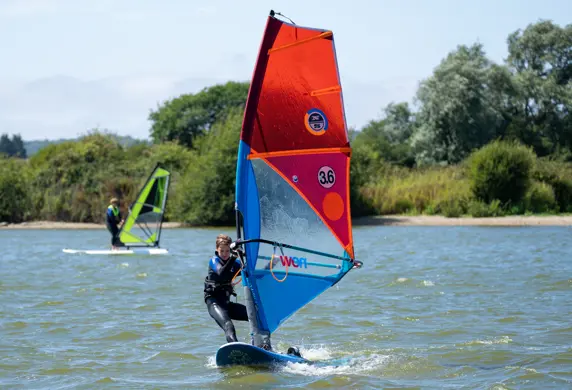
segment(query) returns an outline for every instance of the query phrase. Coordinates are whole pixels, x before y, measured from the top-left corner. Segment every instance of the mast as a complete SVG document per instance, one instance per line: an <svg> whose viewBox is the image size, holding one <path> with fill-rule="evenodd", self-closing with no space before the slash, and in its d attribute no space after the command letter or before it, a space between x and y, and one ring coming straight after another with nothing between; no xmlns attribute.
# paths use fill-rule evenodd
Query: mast
<svg viewBox="0 0 572 390"><path fill-rule="evenodd" d="M240 246L237 251L240 257L242 265L243 282L245 298L245 302L250 330L251 341L252 345L268 350L272 350L270 336L270 332L261 329L258 322L258 311L254 299L252 290L248 279L249 277L246 265L246 255ZM237 242L240 242L242 238L241 232L242 222L242 216L235 202L235 213L237 233ZM234 242L232 246L236 246Z"/></svg>

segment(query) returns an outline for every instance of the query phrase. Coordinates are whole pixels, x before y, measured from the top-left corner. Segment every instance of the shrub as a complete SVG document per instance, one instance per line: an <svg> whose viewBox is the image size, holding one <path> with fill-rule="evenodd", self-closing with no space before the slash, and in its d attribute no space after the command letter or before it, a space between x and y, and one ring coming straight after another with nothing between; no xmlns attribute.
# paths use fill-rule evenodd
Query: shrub
<svg viewBox="0 0 572 390"><path fill-rule="evenodd" d="M530 148L515 142L499 141L494 141L472 154L469 159L470 178L472 191L477 198L487 203L497 199L503 204L509 203L516 203L520 201L530 186L530 181L536 158L535 154Z"/></svg>
<svg viewBox="0 0 572 390"><path fill-rule="evenodd" d="M474 217L495 217L504 215L501 205L500 200L494 200L489 204L483 202L478 200L473 199L469 203L467 209L467 213Z"/></svg>
<svg viewBox="0 0 572 390"><path fill-rule="evenodd" d="M563 212L572 211L572 164L569 163L540 159L537 164L533 174L534 179L548 184L552 187L556 201L558 205L558 211Z"/></svg>
<svg viewBox="0 0 572 390"><path fill-rule="evenodd" d="M524 198L524 203L526 210L535 213L543 213L554 212L558 207L553 189L549 184L536 181L533 182L526 194Z"/></svg>
<svg viewBox="0 0 572 390"><path fill-rule="evenodd" d="M448 218L455 218L459 217L465 213L463 202L461 200L452 198L440 204L439 207L443 215Z"/></svg>

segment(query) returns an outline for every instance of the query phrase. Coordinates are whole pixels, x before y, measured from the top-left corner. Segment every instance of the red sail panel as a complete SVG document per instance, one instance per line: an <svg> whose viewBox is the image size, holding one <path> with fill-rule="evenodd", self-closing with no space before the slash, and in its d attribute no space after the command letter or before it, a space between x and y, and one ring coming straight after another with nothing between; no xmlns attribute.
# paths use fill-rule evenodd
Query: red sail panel
<svg viewBox="0 0 572 390"><path fill-rule="evenodd" d="M334 235L349 255L353 258L353 248L348 187L349 181L349 158L346 154L339 152L312 155L308 154L274 157L270 157L263 159L303 197Z"/></svg>
<svg viewBox="0 0 572 390"><path fill-rule="evenodd" d="M285 23L273 17L269 17L254 73L244 117L241 139L258 153L319 148L349 147L349 145L333 38L333 34L328 31L301 27Z"/></svg>

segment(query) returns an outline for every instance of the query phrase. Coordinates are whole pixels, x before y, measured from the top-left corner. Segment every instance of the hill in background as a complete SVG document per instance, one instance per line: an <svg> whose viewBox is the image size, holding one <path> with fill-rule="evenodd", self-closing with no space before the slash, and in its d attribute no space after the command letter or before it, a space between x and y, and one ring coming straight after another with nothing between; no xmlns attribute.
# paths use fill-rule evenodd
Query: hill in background
<svg viewBox="0 0 572 390"><path fill-rule="evenodd" d="M78 137L76 138L65 139L49 140L48 139L42 140L38 140L24 141L24 146L26 150L28 157L31 157L41 149L51 144L57 144L69 141L75 141L82 137ZM129 147L136 144L143 143L150 143L150 141L141 139L133 138L129 136L111 135L112 137L117 139L118 143L125 147Z"/></svg>

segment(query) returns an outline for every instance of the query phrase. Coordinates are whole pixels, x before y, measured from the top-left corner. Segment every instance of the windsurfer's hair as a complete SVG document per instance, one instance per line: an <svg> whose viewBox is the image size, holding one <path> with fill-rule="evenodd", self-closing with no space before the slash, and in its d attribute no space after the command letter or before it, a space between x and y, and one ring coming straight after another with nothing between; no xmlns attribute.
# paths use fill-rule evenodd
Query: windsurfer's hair
<svg viewBox="0 0 572 390"><path fill-rule="evenodd" d="M224 245L230 246L230 245L232 242L232 240L230 236L223 234L219 234L216 239L216 248L218 248Z"/></svg>

